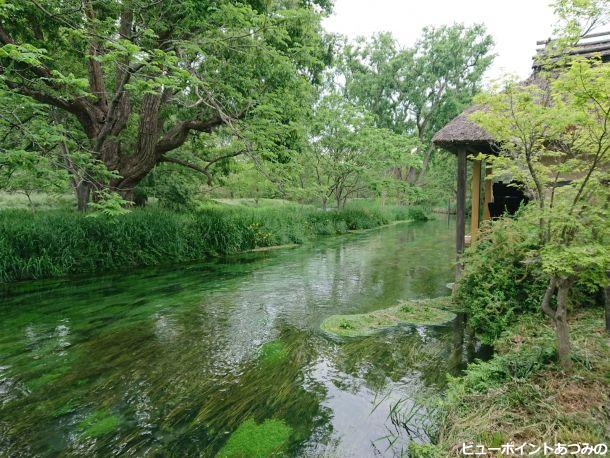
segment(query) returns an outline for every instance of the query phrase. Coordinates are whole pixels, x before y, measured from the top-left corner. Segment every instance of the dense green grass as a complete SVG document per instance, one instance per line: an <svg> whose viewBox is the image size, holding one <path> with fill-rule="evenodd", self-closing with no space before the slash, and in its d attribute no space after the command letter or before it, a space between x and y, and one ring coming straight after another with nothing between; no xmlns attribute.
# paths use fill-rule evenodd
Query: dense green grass
<svg viewBox="0 0 610 458"><path fill-rule="evenodd" d="M249 208L241 206L217 206L190 213L178 213L157 209L136 209L128 214L111 218L91 218L69 211L46 211L6 210L0 211L0 282L54 277L77 273L109 271L133 267L184 262L202 259L209 256L225 255L262 247L302 243L321 235L341 234L348 231L373 228L398 220L425 220L425 213L417 207L387 207L382 210L363 203L337 211L326 212L312 208L287 205L276 208Z"/></svg>

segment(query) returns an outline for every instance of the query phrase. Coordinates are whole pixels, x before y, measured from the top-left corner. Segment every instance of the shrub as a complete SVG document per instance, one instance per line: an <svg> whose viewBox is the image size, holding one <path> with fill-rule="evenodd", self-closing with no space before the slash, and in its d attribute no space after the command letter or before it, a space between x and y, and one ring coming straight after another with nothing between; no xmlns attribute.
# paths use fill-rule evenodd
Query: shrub
<svg viewBox="0 0 610 458"><path fill-rule="evenodd" d="M546 286L546 281L539 267L534 263L528 262L527 256L535 246L537 233L518 220L502 219L492 223L488 228L482 231L477 242L464 253L465 268L456 289L456 302L463 304L473 328L482 341L490 344L521 315L538 311L541 298Z"/></svg>

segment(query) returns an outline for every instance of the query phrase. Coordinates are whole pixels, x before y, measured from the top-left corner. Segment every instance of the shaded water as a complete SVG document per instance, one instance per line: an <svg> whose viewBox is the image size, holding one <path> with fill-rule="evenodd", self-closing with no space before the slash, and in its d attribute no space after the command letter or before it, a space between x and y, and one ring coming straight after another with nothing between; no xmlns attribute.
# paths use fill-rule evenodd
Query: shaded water
<svg viewBox="0 0 610 458"><path fill-rule="evenodd" d="M290 450L292 456L395 456L411 440L426 441L425 418L417 414L401 425L389 414L398 399L408 411L416 399L442 390L446 373L457 373L466 359L461 322L438 328L402 328L360 340L335 342L318 329L322 320L331 314L365 312L395 304L399 299L444 296L453 271L453 227L443 220L416 224L401 224L365 233L331 238L298 248L250 254L201 264L138 271L93 278L30 283L8 287L0 297L0 456L105 455L124 453L159 456L213 456L247 417L260 422L268 418L281 419L293 428Z"/></svg>

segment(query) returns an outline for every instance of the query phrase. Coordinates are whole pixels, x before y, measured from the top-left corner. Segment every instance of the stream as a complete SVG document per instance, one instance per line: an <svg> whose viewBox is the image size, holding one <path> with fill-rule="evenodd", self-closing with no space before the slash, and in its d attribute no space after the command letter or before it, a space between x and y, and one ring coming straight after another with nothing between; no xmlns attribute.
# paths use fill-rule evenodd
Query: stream
<svg viewBox="0 0 610 458"><path fill-rule="evenodd" d="M106 456L118 454L165 456L214 456L243 421L277 419L291 427L289 457L336 457L401 456L410 441L427 442L429 422L424 400L443 392L447 374L458 374L479 349L464 338L463 316L443 327L400 327L366 338L338 341L324 334L318 325L331 314L363 313L394 305L401 299L435 297L450 294L445 285L453 279L454 224L443 218L423 223L403 223L366 232L326 238L295 248L250 253L193 264L143 269L93 277L30 282L6 286L0 292L0 456Z"/></svg>

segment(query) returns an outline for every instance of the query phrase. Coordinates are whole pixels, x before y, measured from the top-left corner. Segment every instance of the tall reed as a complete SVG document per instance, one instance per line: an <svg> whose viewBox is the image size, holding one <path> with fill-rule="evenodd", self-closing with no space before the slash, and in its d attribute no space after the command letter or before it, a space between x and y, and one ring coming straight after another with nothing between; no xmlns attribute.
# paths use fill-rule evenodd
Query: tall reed
<svg viewBox="0 0 610 458"><path fill-rule="evenodd" d="M345 233L350 230L368 229L399 220L425 220L425 213L417 207L379 207L359 204L337 211L326 211L290 205L274 208L216 207L188 213L177 213L159 209L137 209L125 215L112 218L89 218L74 212L55 210L32 213L24 210L0 210L0 282L54 277L77 273L110 271L133 267L193 261L211 256L225 255L256 248L288 244L299 244L319 236Z"/></svg>

